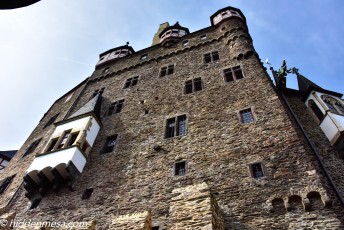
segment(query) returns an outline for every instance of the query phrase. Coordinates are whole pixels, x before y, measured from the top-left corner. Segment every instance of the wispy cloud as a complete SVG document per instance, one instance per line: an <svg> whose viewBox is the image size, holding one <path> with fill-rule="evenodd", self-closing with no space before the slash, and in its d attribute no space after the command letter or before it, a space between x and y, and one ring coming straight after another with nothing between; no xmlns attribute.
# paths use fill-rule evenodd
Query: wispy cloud
<svg viewBox="0 0 344 230"><path fill-rule="evenodd" d="M72 59L67 57L55 57L59 60L60 60L73 63L87 66L91 67L94 66L94 65L87 63L82 62L75 60Z"/></svg>

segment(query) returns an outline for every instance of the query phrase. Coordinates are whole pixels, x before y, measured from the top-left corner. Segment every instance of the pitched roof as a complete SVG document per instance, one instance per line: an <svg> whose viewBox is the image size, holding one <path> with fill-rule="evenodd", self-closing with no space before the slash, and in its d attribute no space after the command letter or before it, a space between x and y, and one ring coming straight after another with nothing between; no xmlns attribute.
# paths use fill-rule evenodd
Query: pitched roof
<svg viewBox="0 0 344 230"><path fill-rule="evenodd" d="M85 114L93 113L97 116L98 120L100 118L101 102L101 98L103 97L99 93L95 96L88 102L78 110L67 118L68 119L69 119L84 115Z"/></svg>
<svg viewBox="0 0 344 230"><path fill-rule="evenodd" d="M324 89L313 82L304 76L300 74L297 74L298 85L299 89L300 92L306 94L307 97L312 90L332 95L340 98L341 96L342 98L343 94Z"/></svg>
<svg viewBox="0 0 344 230"><path fill-rule="evenodd" d="M300 74L298 74L297 77L299 90L303 92L307 92L310 87L313 87L311 88L315 89L317 88L322 90L322 88L307 78Z"/></svg>

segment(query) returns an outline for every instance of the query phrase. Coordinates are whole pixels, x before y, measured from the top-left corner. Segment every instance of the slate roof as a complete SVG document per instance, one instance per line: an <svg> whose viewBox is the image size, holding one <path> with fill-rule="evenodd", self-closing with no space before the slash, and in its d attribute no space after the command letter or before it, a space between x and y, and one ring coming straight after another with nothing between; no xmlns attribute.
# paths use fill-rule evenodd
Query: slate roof
<svg viewBox="0 0 344 230"><path fill-rule="evenodd" d="M16 154L17 150L9 150L7 151L0 151L0 157L9 161L10 160L12 159L15 154Z"/></svg>
<svg viewBox="0 0 344 230"><path fill-rule="evenodd" d="M96 118L100 119L101 101L102 96L99 93L88 102L78 110L67 118L68 119L69 119L84 115L85 114L93 113L98 117Z"/></svg>

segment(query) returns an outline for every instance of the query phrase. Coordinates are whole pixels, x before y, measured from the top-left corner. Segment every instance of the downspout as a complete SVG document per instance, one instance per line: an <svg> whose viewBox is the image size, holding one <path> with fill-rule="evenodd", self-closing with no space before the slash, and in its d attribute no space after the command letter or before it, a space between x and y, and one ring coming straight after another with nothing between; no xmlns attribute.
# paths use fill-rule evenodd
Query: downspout
<svg viewBox="0 0 344 230"><path fill-rule="evenodd" d="M319 153L316 147L304 129L296 115L293 111L289 103L283 93L284 92L279 92L280 95L292 116L296 122L306 140L310 147L312 151L315 155L320 164L321 167L325 173L326 177L329 179L331 185L334 189L336 193L339 198L342 205L344 208L344 200L340 193L331 176L326 168L324 163L321 158Z"/></svg>

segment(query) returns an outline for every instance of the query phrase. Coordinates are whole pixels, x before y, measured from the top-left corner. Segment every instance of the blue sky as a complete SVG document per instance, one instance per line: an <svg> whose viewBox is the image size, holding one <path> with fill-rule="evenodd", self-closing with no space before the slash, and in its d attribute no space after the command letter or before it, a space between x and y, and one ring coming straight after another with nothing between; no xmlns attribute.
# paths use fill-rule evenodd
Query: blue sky
<svg viewBox="0 0 344 230"><path fill-rule="evenodd" d="M253 39L254 45L262 60L268 59L277 69L285 58L289 67L298 67L301 73L322 87L334 91L344 93L343 60L344 48L342 44L344 32L344 0L259 0L218 0L214 1L204 0L130 0L126 1L112 0L43 0L33 5L25 8L0 12L0 146L0 150L19 149L47 110L55 100L92 74L100 53L117 46L124 45L128 40L136 51L151 45L151 40L160 23L166 22L173 23L179 21L181 25L189 28L191 32L210 26L209 17L219 9L228 6L240 8L246 17L250 33ZM292 88L297 88L295 77L290 74L287 85Z"/></svg>

